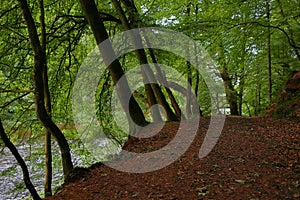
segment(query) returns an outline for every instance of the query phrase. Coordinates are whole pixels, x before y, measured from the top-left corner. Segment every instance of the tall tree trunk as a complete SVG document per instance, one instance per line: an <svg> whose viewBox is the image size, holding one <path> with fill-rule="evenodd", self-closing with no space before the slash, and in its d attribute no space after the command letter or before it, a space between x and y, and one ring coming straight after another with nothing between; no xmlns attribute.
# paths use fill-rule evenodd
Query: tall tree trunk
<svg viewBox="0 0 300 200"><path fill-rule="evenodd" d="M147 97L147 101L149 102L148 106L150 107L148 108L152 108L150 112L151 112L151 115L154 122L161 122L162 120L162 118L158 107L151 107L156 104L157 104L157 102L155 96L155 95L151 86L151 84L146 84L144 85L145 89L145 92ZM147 77L143 69L142 71L142 75L145 82L149 82Z"/></svg>
<svg viewBox="0 0 300 200"><path fill-rule="evenodd" d="M47 197L52 196L52 191L51 187L52 183L52 163L51 142L51 133L45 129L45 173L44 192L44 196ZM45 19L44 2L43 0L39 0L40 12L41 12L40 17L41 37L41 45L44 52L46 55L46 30ZM47 60L45 60L45 65L43 73L44 86L45 104L46 109L49 116L51 117L51 103L49 87L48 85Z"/></svg>
<svg viewBox="0 0 300 200"><path fill-rule="evenodd" d="M272 99L272 72L271 55L271 37L270 26L268 26L268 34L267 45L268 63L268 92L269 104L271 103ZM268 24L270 25L270 4L268 0L266 2L266 8Z"/></svg>
<svg viewBox="0 0 300 200"><path fill-rule="evenodd" d="M186 103L186 111L187 117L191 116L192 112L191 107L191 102L192 86L192 77L191 68L191 64L188 60L186 63L187 67L187 84L188 82L187 86L187 90Z"/></svg>
<svg viewBox="0 0 300 200"><path fill-rule="evenodd" d="M135 127L131 121L131 118L138 126L144 126L148 124L145 118L141 109L135 99L131 96L131 92L127 80L122 85L122 86L116 89L118 96L120 100L121 104L125 111L130 125L131 131L136 131ZM91 28L98 45L109 38L108 34L99 14L98 15L98 10L94 1L95 0L80 0L81 7L88 22ZM115 58L115 53L111 45L104 49L99 46L99 49L103 57L104 62L108 68L114 84L116 84L120 78L125 74L120 63L118 59L114 60L112 63L108 63L110 57L114 56ZM128 98L129 100L129 112L126 108L127 106L126 103Z"/></svg>
<svg viewBox="0 0 300 200"><path fill-rule="evenodd" d="M0 119L0 135L6 147L10 148L9 149L16 159L22 170L23 174L23 179L26 187L29 191L31 195L34 200L41 200L41 199L36 190L30 179L29 171L25 162L18 152L18 151L14 145L9 139L6 134L1 121Z"/></svg>
<svg viewBox="0 0 300 200"><path fill-rule="evenodd" d="M241 85L241 87L238 94L238 115L241 116L242 116L242 112L243 112L242 108L243 102L243 88Z"/></svg>
<svg viewBox="0 0 300 200"><path fill-rule="evenodd" d="M37 116L44 126L54 137L58 143L61 153L63 170L65 180L73 169L73 164L71 158L70 149L67 141L65 137L60 130L52 120L48 114L45 106L44 83L44 78L43 78L45 70L46 60L46 56L40 43L35 24L34 20L30 11L26 0L18 0L25 20L26 22L31 44L34 54L34 78L35 96L35 100L36 110Z"/></svg>
<svg viewBox="0 0 300 200"><path fill-rule="evenodd" d="M148 48L150 56L154 65L156 69L159 82L163 85L166 91L171 102L172 106L175 111L177 118L180 119L180 117L184 118L184 117L180 108L171 90L170 90L168 82L161 69L158 65L157 63L158 63L156 59L155 55L152 48ZM146 36L145 39L148 47L150 47L150 42L148 38Z"/></svg>
<svg viewBox="0 0 300 200"><path fill-rule="evenodd" d="M238 115L242 116L243 112L242 108L243 106L243 95L244 91L245 75L246 55L247 57L246 47L247 39L245 31L244 33L241 40L242 44L241 45L241 53L240 60L239 64L241 65L240 67L241 71L239 77L239 83L238 98ZM246 30L245 28L244 31Z"/></svg>
<svg viewBox="0 0 300 200"><path fill-rule="evenodd" d="M193 98L194 101L197 101L193 103L192 112L194 114L199 113L201 117L202 115L203 117L203 113L199 105L199 102L197 100L199 87L200 77L198 70L194 70L196 71L196 78L194 91L195 95L196 98ZM198 55L197 45L195 44L194 44L194 49L196 49L196 66L200 65L199 64L199 60ZM198 12L198 9L196 9L196 12Z"/></svg>
<svg viewBox="0 0 300 200"><path fill-rule="evenodd" d="M150 82L151 87L153 91L157 102L162 106L163 106L166 112L168 122L169 121L178 121L178 119L170 107L167 101L159 86L156 82L156 80L152 70L151 69L148 65L148 62L145 50L141 49L135 48L135 52L139 60L140 64L146 66L142 68L142 73L145 73L145 75ZM136 27L131 27L120 4L117 0L111 0L119 15L122 23L125 30L129 30L132 28L138 28ZM134 35L130 33L128 35L132 42L134 47L140 47L142 43L142 39L140 34L136 34Z"/></svg>
<svg viewBox="0 0 300 200"><path fill-rule="evenodd" d="M187 69L187 88L186 105L186 109L187 117L191 116L192 112L191 107L191 101L192 85L192 71L191 64L188 60L186 63ZM188 2L187 7L186 14L187 12L188 17L190 17L191 6L191 2ZM187 47L186 52L187 50L187 56L189 59L190 55L190 51Z"/></svg>
<svg viewBox="0 0 300 200"><path fill-rule="evenodd" d="M162 119L158 107L153 107L152 106L158 103L154 93L154 91L152 85L154 84L145 84L145 92L149 103L149 107L151 107L152 107L151 112L151 116L152 116L154 122L158 122L163 120ZM126 30L130 30L129 24L127 19L118 1L113 1L112 2L116 9L121 19L121 21L125 29ZM141 54L140 56L140 51L136 50L135 51L141 65L146 64L148 64L147 60L145 63L145 59ZM148 77L145 68L141 68L141 75L142 73L144 83L151 82Z"/></svg>
<svg viewBox="0 0 300 200"><path fill-rule="evenodd" d="M226 94L228 102L229 102L230 110L231 115L239 115L238 111L237 96L236 91L235 91L230 78L226 69L223 69L221 72L221 76L224 82L225 90L226 90Z"/></svg>
<svg viewBox="0 0 300 200"><path fill-rule="evenodd" d="M225 61L222 44L218 48L218 55L220 60L220 64L222 68L220 74L223 80L226 92L226 96L230 107L230 111L231 115L238 115L238 109L237 98L237 94L232 83L231 77L229 76L227 67Z"/></svg>
<svg viewBox="0 0 300 200"><path fill-rule="evenodd" d="M256 114L254 115L258 116L260 114L261 110L261 83L258 84L257 93L258 93L257 95L257 99Z"/></svg>

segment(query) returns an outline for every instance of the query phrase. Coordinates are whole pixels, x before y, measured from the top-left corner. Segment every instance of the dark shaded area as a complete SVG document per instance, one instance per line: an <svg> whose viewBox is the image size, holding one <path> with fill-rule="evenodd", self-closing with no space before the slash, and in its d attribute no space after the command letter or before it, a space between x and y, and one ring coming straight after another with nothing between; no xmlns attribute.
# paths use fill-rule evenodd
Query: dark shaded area
<svg viewBox="0 0 300 200"><path fill-rule="evenodd" d="M266 112L266 115L269 116L277 118L294 118L300 120L300 71L295 71L287 82L285 87L277 97Z"/></svg>

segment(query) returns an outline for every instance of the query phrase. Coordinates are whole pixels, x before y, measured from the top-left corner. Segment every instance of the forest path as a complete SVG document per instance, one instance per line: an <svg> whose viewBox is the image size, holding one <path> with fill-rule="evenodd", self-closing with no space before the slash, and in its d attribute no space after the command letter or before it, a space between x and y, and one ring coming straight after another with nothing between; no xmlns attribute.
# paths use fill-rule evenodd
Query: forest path
<svg viewBox="0 0 300 200"><path fill-rule="evenodd" d="M84 172L77 174L73 181L63 185L60 191L53 197L47 199L64 199L68 200L75 199L108 199L166 199L170 200L223 199L300 199L300 123L294 120L253 117L237 117L227 116L220 139L210 154L202 159L198 157L200 147L209 124L210 118L206 117L201 118L198 133L194 141L185 154L172 164L162 169L153 172L137 174L121 172L100 164L94 166ZM156 150L167 144L176 134L179 123L169 122L162 131L153 138L140 140L133 139L126 144L125 149L135 152L144 152ZM189 123L196 123L192 119Z"/></svg>

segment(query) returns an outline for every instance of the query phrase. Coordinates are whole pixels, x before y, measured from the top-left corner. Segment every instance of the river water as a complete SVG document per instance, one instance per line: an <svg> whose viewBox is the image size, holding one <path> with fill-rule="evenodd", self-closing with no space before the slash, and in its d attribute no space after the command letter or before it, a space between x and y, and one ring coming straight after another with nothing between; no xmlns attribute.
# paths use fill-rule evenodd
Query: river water
<svg viewBox="0 0 300 200"><path fill-rule="evenodd" d="M30 195L24 184L22 171L16 160L7 147L0 149L0 200L12 200L29 199ZM17 146L18 151L27 164L28 169L30 173L31 180L39 193L43 194L43 190L45 165L45 156L43 152L42 144L38 144L32 145L25 143ZM63 174L61 168L60 154L57 147L54 142L52 146L53 162L53 183L52 188L61 185L63 182ZM92 159L81 156L78 152L74 151L72 154L73 162L75 166L81 166L86 167L92 163Z"/></svg>

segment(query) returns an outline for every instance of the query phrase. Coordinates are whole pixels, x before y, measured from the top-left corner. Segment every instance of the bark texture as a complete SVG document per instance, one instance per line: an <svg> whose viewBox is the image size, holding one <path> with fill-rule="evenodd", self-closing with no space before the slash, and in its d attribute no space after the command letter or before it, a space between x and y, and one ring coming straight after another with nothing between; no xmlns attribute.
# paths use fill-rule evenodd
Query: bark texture
<svg viewBox="0 0 300 200"><path fill-rule="evenodd" d="M41 45L37 32L33 18L26 0L18 0L21 8L23 16L27 25L28 32L30 39L31 46L33 50L34 54L34 74L35 100L36 110L37 116L43 125L54 137L58 143L61 153L64 176L65 180L73 169L73 164L71 158L70 149L67 141L65 137L60 130L52 120L48 114L45 105L45 101L44 86L45 88L44 80L44 76L46 64L46 56Z"/></svg>
<svg viewBox="0 0 300 200"><path fill-rule="evenodd" d="M120 100L121 104L125 111L128 119L131 126L131 131L135 131L133 126L131 120L135 123L140 126L144 126L148 124L145 118L141 109L136 101L132 96L127 80L121 85L119 85L116 89L118 96ZM98 13L98 10L94 1L95 0L80 0L81 7L91 28L97 43L97 45L101 43L109 38L108 34L101 18ZM99 45L99 49L103 58L104 62L108 68L113 81L116 84L120 78L125 74L120 63L116 58L112 63L108 63L110 57L116 57L113 49L111 45L104 49ZM130 99L129 102L129 111L125 108L127 107L126 103L126 99Z"/></svg>

